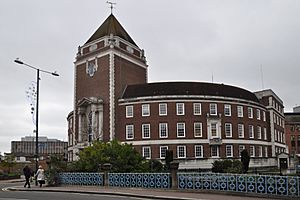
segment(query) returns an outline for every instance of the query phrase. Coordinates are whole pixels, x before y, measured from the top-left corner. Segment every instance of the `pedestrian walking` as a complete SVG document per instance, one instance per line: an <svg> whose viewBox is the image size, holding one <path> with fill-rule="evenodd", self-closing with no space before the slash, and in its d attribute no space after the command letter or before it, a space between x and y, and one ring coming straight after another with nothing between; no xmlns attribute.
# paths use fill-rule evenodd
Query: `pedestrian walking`
<svg viewBox="0 0 300 200"><path fill-rule="evenodd" d="M39 168L36 173L35 177L38 182L40 186L41 188L44 183L45 185L45 175L44 170L40 164Z"/></svg>
<svg viewBox="0 0 300 200"><path fill-rule="evenodd" d="M25 177L25 183L24 187L26 187L28 184L28 188L30 188L30 178L32 174L32 170L26 165L23 169L23 173Z"/></svg>

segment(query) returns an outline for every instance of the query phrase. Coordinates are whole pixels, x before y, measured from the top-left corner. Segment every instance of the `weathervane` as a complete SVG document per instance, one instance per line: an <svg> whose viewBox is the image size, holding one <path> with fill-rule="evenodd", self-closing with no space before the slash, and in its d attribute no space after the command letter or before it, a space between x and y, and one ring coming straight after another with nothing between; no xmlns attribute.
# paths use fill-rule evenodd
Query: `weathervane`
<svg viewBox="0 0 300 200"><path fill-rule="evenodd" d="M114 5L116 5L116 3L108 1L105 3L110 4L111 14L113 14Z"/></svg>

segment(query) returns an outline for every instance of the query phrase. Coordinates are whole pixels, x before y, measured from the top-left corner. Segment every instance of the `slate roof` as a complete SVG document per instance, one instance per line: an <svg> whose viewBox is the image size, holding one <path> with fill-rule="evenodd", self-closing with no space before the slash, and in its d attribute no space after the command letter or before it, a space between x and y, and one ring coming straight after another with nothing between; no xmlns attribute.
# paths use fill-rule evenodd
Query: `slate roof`
<svg viewBox="0 0 300 200"><path fill-rule="evenodd" d="M251 92L244 89L233 86L221 84L208 83L202 82L157 82L155 83L142 84L134 85L128 85L122 96L123 99L129 98L144 97L158 96L179 95L194 95L226 97L236 98L253 101L259 103L259 101L255 94Z"/></svg>
<svg viewBox="0 0 300 200"><path fill-rule="evenodd" d="M127 41L136 46L137 46L136 44L126 31L112 13L102 24L96 31L88 40L85 44L86 44L93 41L105 36L109 36L111 34L118 36L123 39Z"/></svg>

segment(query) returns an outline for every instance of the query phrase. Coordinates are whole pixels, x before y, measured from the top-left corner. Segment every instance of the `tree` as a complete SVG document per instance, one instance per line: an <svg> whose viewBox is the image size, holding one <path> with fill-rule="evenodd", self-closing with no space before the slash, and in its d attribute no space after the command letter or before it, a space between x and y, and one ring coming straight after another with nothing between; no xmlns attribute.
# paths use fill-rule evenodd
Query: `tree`
<svg viewBox="0 0 300 200"><path fill-rule="evenodd" d="M101 142L94 142L91 146L86 148L80 152L78 161L74 163L72 168L76 171L91 172L95 172L101 170L105 163L111 163L111 172L140 172L149 171L149 162L144 159L133 147L131 144L126 143L122 144L115 140L107 143Z"/></svg>
<svg viewBox="0 0 300 200"><path fill-rule="evenodd" d="M46 174L48 185L58 185L59 183L58 178L58 174L61 172L66 171L67 165L66 166L66 161L62 155L52 155L47 162L48 166L48 171L47 169Z"/></svg>
<svg viewBox="0 0 300 200"><path fill-rule="evenodd" d="M245 148L241 153L241 161L243 165L243 173L247 173L248 169L249 169L250 157L247 150Z"/></svg>
<svg viewBox="0 0 300 200"><path fill-rule="evenodd" d="M227 159L225 160L218 160L214 161L212 169L212 172L217 173L238 173L236 174L242 173L242 165L241 161L237 160L233 160Z"/></svg>
<svg viewBox="0 0 300 200"><path fill-rule="evenodd" d="M173 151L171 150L166 150L165 163L165 168L167 171L170 170L170 164L173 160Z"/></svg>
<svg viewBox="0 0 300 200"><path fill-rule="evenodd" d="M15 156L11 154L12 155L8 155L4 158L5 159L1 161L1 166L6 169L8 174L10 173L12 166L13 168L16 164L15 160Z"/></svg>

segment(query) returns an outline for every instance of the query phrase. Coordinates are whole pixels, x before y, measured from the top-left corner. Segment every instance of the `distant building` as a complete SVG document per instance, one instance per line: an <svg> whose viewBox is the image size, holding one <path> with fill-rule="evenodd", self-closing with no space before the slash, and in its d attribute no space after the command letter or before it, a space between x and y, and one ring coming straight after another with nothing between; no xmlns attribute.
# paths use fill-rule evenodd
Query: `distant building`
<svg viewBox="0 0 300 200"><path fill-rule="evenodd" d="M294 112L289 113L285 113L285 127L286 135L287 139L286 140L289 150L290 156L293 157L298 156L296 157L300 158L300 111L298 106L296 109L294 107Z"/></svg>
<svg viewBox="0 0 300 200"><path fill-rule="evenodd" d="M36 138L33 136L26 136L22 138L21 137L21 141L12 141L11 144L11 153L16 157L16 161L22 162L34 160L36 149ZM57 139L49 139L46 137L39 137L38 141L39 151L39 159L41 160L45 160L48 156L55 155L60 155L67 156L67 142L64 142Z"/></svg>
<svg viewBox="0 0 300 200"><path fill-rule="evenodd" d="M144 50L140 49L114 16L110 15L83 46L79 47L74 64L74 78L75 82L74 91L74 108L67 117L68 123L68 157L69 161L77 160L79 151L92 144L93 141L103 141L107 142L115 139L125 143L129 143L147 159L165 160L166 150L172 150L174 159L180 162L180 169L188 169L211 168L213 161L220 159L240 159L240 151L247 149L251 157L250 167L267 167L278 166L278 155L287 153L285 142L283 104L282 100L271 90L253 92L237 87L229 85L199 82L164 82L148 83L148 70Z"/></svg>

